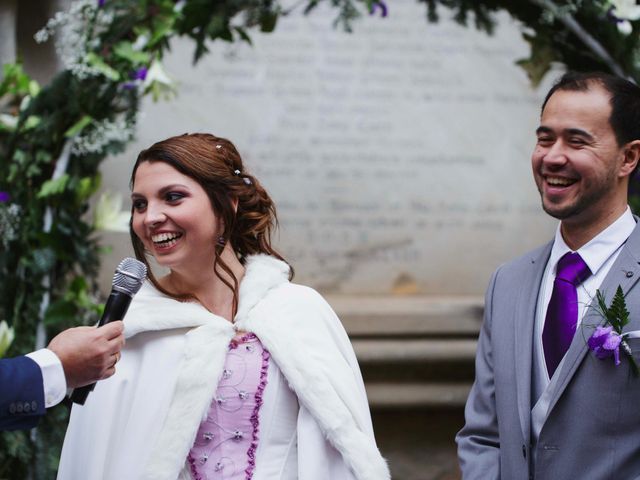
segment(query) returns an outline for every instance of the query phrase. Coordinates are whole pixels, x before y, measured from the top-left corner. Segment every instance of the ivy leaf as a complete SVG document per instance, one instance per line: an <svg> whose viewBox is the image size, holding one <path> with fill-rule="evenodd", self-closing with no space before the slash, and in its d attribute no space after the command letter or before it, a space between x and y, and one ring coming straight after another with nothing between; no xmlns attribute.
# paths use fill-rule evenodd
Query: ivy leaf
<svg viewBox="0 0 640 480"><path fill-rule="evenodd" d="M88 115L85 115L73 125L65 132L64 136L67 138L73 137L79 133L88 125L93 121L92 117Z"/></svg>
<svg viewBox="0 0 640 480"><path fill-rule="evenodd" d="M148 45L151 47L152 46L170 36L176 20L176 16L159 16L154 19L152 30L152 35Z"/></svg>
<svg viewBox="0 0 640 480"><path fill-rule="evenodd" d="M260 28L262 32L269 33L274 31L278 18L278 14L274 12L265 12L262 16L260 20Z"/></svg>
<svg viewBox="0 0 640 480"><path fill-rule="evenodd" d="M29 93L31 79L24 71L20 63L8 63L3 65L3 80L0 84L0 97L8 93L14 95L25 95Z"/></svg>
<svg viewBox="0 0 640 480"><path fill-rule="evenodd" d="M87 55L87 61L90 65L96 69L106 77L113 81L120 81L120 73L116 70L111 67L101 58L97 54L93 52L89 52Z"/></svg>
<svg viewBox="0 0 640 480"><path fill-rule="evenodd" d="M26 120L24 124L24 129L26 130L30 130L35 128L40 124L41 120L40 116L30 115Z"/></svg>
<svg viewBox="0 0 640 480"><path fill-rule="evenodd" d="M77 313L77 309L73 302L68 300L59 300L50 305L45 315L44 320L45 325L49 326L66 325L70 319L75 317Z"/></svg>
<svg viewBox="0 0 640 480"><path fill-rule="evenodd" d="M247 33L245 29L241 27L234 27L235 30L239 35L241 39L250 45L253 45L252 41L250 37Z"/></svg>
<svg viewBox="0 0 640 480"><path fill-rule="evenodd" d="M87 199L97 191L101 183L101 178L99 174L95 176L91 177L85 177L80 180L76 188L76 198L81 202Z"/></svg>
<svg viewBox="0 0 640 480"><path fill-rule="evenodd" d="M138 51L134 50L131 42L123 41L115 45L114 50L115 55L132 63L137 65L140 64L148 64L150 61L150 55L143 51Z"/></svg>
<svg viewBox="0 0 640 480"><path fill-rule="evenodd" d="M40 87L37 81L33 80L32 79L29 83L28 90L29 94L32 98L36 96L37 96L40 91Z"/></svg>
<svg viewBox="0 0 640 480"><path fill-rule="evenodd" d="M543 38L539 35L531 35L524 33L523 38L530 44L531 54L529 58L517 61L516 64L525 70L533 86L537 87L543 79L545 74L550 70L552 63L556 58L554 50L551 44L547 38Z"/></svg>
<svg viewBox="0 0 640 480"><path fill-rule="evenodd" d="M50 152L49 154L49 151L43 149L39 149L36 153L35 158L37 163L44 164L49 164L52 160L52 156Z"/></svg>
<svg viewBox="0 0 640 480"><path fill-rule="evenodd" d="M63 174L60 178L56 179L52 179L44 182L40 190L37 195L37 198L42 198L62 193L64 191L68 181L69 181L69 174Z"/></svg>
<svg viewBox="0 0 640 480"><path fill-rule="evenodd" d="M310 13L318 6L319 0L310 0L304 10L303 12L305 16L306 15Z"/></svg>

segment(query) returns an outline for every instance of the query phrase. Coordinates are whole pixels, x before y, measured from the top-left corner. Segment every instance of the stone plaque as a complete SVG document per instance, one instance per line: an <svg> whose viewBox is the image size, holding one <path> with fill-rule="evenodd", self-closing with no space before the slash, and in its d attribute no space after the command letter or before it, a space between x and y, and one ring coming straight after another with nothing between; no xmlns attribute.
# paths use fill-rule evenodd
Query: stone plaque
<svg viewBox="0 0 640 480"><path fill-rule="evenodd" d="M137 152L156 141L179 133L204 131L229 138L236 144L248 168L260 178L277 203L281 227L275 243L296 269L296 280L330 293L371 294L481 295L491 273L499 264L551 238L555 222L543 214L529 167L541 101L550 81L537 91L532 89L525 74L514 62L529 53L518 26L506 15L501 16L494 37L455 24L444 10L439 24L428 24L424 5L407 1L390 3L389 17L368 16L355 23L352 35L332 27L336 11L319 9L306 17L300 11L280 20L274 34L251 33L254 45L213 43L210 54L194 67L192 63L193 43L177 40L165 60L165 68L178 83L178 97L168 102L144 102L138 138L125 154L105 162L105 187L128 195L128 176ZM105 269L129 252L126 235L105 237L116 249L105 261Z"/></svg>

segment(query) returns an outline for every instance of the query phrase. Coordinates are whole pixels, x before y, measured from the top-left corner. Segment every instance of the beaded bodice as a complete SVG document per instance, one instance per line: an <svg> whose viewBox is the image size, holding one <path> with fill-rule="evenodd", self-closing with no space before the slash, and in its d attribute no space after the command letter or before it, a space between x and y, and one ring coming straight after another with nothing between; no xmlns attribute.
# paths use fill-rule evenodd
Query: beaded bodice
<svg viewBox="0 0 640 480"><path fill-rule="evenodd" d="M249 334L231 341L227 355L223 372L205 420L201 423L193 446L187 458L194 480L248 480L252 478L255 467L255 454L258 442L259 424L259 412L266 383L270 355L255 335Z"/></svg>

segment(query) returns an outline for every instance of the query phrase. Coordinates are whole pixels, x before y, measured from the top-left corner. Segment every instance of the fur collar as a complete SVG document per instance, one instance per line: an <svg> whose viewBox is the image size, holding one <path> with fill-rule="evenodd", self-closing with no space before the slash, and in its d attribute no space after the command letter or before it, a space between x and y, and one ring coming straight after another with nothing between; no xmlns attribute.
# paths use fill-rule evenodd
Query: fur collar
<svg viewBox="0 0 640 480"><path fill-rule="evenodd" d="M223 318L213 314L196 302L181 302L161 294L150 283L140 299L136 297L136 308L125 321L128 335L132 336L143 331L190 327L195 327L186 334L184 351L173 397L163 426L146 467L143 478L150 480L178 478L200 423L207 411L222 372L230 340L254 307L274 288L288 281L289 267L286 263L267 255L248 256L245 274L240 284L238 312L234 319L235 326Z"/></svg>
<svg viewBox="0 0 640 480"><path fill-rule="evenodd" d="M340 325L332 311L316 292L308 288L292 285L283 290L276 288L288 282L289 268L286 263L265 255L248 257L245 274L240 286L238 311L233 324L209 312L197 303L177 301L162 295L151 285L136 298L137 307L126 321L128 336L147 330L193 327L185 336L185 343L175 389L165 420L143 474L145 480L173 479L178 478L201 421L207 411L223 369L229 342L237 330L254 332L268 349L302 404L308 409L325 436L342 455L359 480L386 480L390 478L388 468L369 435L352 397L357 394L351 367L346 363L340 351L351 350L343 330L339 335L331 332L331 325ZM299 342L303 330L309 341Z"/></svg>
<svg viewBox="0 0 640 480"><path fill-rule="evenodd" d="M151 282L146 281L135 297L124 320L125 326L125 337L129 338L144 331L155 331L179 328L197 327L210 324L220 324L219 328L223 329L224 325L229 326L229 322L223 318L210 312L197 302L182 302L165 295L158 291ZM245 265L245 274L240 283L238 311L234 319L234 323L241 322L258 302L272 289L283 283L287 282L290 268L285 262L264 254L248 256ZM171 311L172 315L167 315L167 311Z"/></svg>

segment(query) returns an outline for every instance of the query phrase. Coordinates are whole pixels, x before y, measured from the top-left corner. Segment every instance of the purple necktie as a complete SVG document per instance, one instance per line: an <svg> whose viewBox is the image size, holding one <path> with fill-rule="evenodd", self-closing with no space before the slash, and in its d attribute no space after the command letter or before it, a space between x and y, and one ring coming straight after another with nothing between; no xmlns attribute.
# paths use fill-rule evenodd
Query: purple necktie
<svg viewBox="0 0 640 480"><path fill-rule="evenodd" d="M568 349L575 333L578 319L578 301L576 287L592 274L589 268L578 253L568 252L558 261L552 294L548 305L542 338L546 364L549 377L552 377L558 365Z"/></svg>

